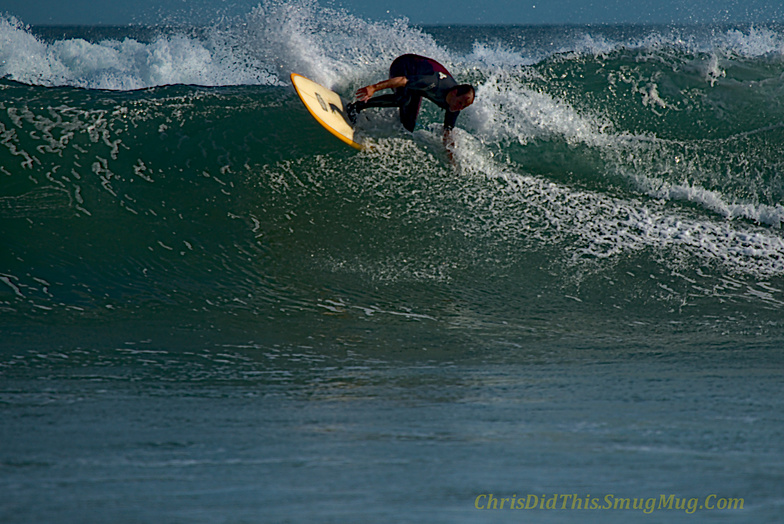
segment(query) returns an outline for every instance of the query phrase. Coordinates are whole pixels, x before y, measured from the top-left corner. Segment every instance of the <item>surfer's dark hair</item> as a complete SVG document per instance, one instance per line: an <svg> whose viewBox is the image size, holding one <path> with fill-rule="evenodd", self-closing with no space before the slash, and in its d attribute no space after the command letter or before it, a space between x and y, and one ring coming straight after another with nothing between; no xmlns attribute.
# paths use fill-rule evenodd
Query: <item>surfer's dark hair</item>
<svg viewBox="0 0 784 524"><path fill-rule="evenodd" d="M462 96L466 94L471 93L473 98L475 98L476 94L473 86L469 84L458 84L454 89L456 96Z"/></svg>

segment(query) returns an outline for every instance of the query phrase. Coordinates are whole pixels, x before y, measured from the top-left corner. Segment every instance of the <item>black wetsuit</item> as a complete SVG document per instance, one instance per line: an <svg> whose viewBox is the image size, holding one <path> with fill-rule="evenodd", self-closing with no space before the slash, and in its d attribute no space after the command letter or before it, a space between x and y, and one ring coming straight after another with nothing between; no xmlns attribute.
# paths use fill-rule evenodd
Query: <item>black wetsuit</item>
<svg viewBox="0 0 784 524"><path fill-rule="evenodd" d="M401 124L409 131L413 131L419 113L422 97L429 99L441 108L446 110L444 125L445 130L453 128L460 111L450 111L446 99L447 94L458 85L444 66L434 60L414 54L406 54L395 59L390 67L389 78L406 77L407 81L405 87L395 88L394 93L374 97L364 102L357 102L353 104L353 109L357 112L369 107L399 107Z"/></svg>

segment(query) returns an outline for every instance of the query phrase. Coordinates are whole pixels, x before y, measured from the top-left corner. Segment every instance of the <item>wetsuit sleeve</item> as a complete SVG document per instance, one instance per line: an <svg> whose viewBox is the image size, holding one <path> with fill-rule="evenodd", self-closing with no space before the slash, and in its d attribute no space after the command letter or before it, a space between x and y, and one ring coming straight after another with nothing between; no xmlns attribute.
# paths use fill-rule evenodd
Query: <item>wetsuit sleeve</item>
<svg viewBox="0 0 784 524"><path fill-rule="evenodd" d="M456 121L460 111L452 112L447 110L445 114L444 125L444 130L450 130L454 128Z"/></svg>

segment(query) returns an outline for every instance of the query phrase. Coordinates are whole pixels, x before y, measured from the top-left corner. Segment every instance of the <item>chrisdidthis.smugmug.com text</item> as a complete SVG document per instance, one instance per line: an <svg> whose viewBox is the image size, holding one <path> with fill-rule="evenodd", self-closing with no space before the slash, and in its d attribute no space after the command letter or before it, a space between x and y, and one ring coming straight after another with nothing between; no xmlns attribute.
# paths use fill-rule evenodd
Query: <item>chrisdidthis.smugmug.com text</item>
<svg viewBox="0 0 784 524"><path fill-rule="evenodd" d="M478 495L474 501L474 507L478 510L519 510L608 511L635 510L647 514L657 511L681 511L690 514L700 511L723 511L744 510L744 498L724 497L714 494L698 497L679 497L673 494L662 494L652 497L622 497L612 494L607 494L600 497L590 495L564 494L537 495L533 494L503 496L487 493Z"/></svg>

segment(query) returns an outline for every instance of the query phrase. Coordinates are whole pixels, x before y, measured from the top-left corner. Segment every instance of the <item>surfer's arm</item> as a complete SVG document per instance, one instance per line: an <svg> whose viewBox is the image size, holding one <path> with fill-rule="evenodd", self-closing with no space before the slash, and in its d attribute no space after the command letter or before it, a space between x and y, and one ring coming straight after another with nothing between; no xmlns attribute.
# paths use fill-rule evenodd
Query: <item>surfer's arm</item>
<svg viewBox="0 0 784 524"><path fill-rule="evenodd" d="M455 125L459 111L452 112L447 110L445 116L443 130L443 143L446 149L450 159L450 161L453 161L452 154L454 146L455 146L453 134L453 129Z"/></svg>
<svg viewBox="0 0 784 524"><path fill-rule="evenodd" d="M446 129L445 127L443 135L443 142L445 147L449 148L454 145L454 138L452 133L452 129Z"/></svg>
<svg viewBox="0 0 784 524"><path fill-rule="evenodd" d="M454 152L455 144L453 133L451 128L445 128L443 136L443 144L445 148L448 158L451 164L455 164L454 156Z"/></svg>
<svg viewBox="0 0 784 524"><path fill-rule="evenodd" d="M394 89L404 87L408 81L407 77L403 76L394 77L384 81L363 87L357 90L355 94L359 101L366 101L372 97L375 92L386 89Z"/></svg>

